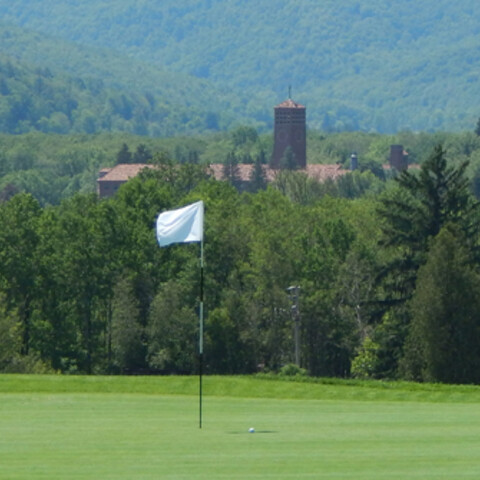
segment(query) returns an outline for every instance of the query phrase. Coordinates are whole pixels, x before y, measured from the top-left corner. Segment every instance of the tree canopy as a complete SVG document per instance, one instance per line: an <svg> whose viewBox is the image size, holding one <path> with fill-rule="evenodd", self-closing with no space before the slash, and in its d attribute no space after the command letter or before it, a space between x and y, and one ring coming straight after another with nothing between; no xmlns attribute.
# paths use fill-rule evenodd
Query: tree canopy
<svg viewBox="0 0 480 480"><path fill-rule="evenodd" d="M73 126L75 131L117 130L158 135L185 133L230 128L242 122L264 129L272 127L272 107L287 98L289 85L293 85L293 97L307 105L309 127L328 131L361 130L378 132L464 130L474 128L479 115L475 100L479 95L477 66L479 58L477 22L480 7L475 0L404 2L392 5L385 0L303 2L301 6L294 0L265 0L261 2L240 2L233 0L214 0L203 2L165 0L154 5L127 0L119 0L113 5L103 2L89 2L14 0L0 5L2 48L4 59L22 73L16 83L4 75L0 76L0 98L13 95L40 77L45 88L34 91L33 102L39 107L53 84L58 90L71 86L79 120L66 122L64 107L53 101L54 111L43 110L38 120L45 118L33 128L55 131ZM16 132L32 127L11 104L16 98L9 98L8 111L15 121ZM50 71L51 79L31 73L37 69ZM114 122L109 123L103 114L110 108Z"/></svg>
<svg viewBox="0 0 480 480"><path fill-rule="evenodd" d="M476 342L479 262L479 211L474 189L480 149L474 133L442 135L443 144L426 149L439 135L411 134L385 138L370 134L309 134L318 159L349 162L345 154L357 143L360 168L336 181L318 182L301 171L285 170L267 184L261 180L268 138L245 127L214 136L157 140L134 136L63 136L32 133L19 136L0 136L5 184L0 203L0 330L7 340L0 342L0 370L5 371L84 373L194 373L198 333L198 244L157 247L154 229L157 213L202 199L205 203L205 370L210 373L249 373L259 371L280 371L295 360L293 323L300 317L300 364L310 375L421 379L427 381L476 382L476 360L472 343ZM148 158L160 168L147 169L121 186L114 196L100 200L93 190L98 167L104 162L113 166L121 157L131 161L136 155ZM371 164L382 165L391 141L402 141L420 164L397 176L389 171L380 179ZM234 172L239 161L255 162L250 185L236 185ZM232 177L215 181L206 167L209 158L222 158ZM45 173L44 187L17 181L36 178L36 171ZM74 187L52 194L63 179L83 187ZM298 300L293 304L287 289L300 286Z"/></svg>

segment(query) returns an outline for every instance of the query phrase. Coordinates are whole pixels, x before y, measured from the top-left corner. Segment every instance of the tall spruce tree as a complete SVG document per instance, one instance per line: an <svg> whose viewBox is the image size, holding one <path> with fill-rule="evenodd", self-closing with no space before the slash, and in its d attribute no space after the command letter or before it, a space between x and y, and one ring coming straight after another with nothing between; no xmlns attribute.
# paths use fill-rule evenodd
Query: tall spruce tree
<svg viewBox="0 0 480 480"><path fill-rule="evenodd" d="M132 157L133 163L137 163L141 164L144 163L148 163L152 158L152 154L144 144L139 144L136 149Z"/></svg>
<svg viewBox="0 0 480 480"><path fill-rule="evenodd" d="M264 168L262 164L259 155L255 161L254 165L250 174L250 191L254 193L267 187L267 182Z"/></svg>
<svg viewBox="0 0 480 480"><path fill-rule="evenodd" d="M403 361L403 365L407 378L434 382L463 383L479 383L480 376L480 276L465 245L463 233L456 228L446 226L434 239L425 264L419 269L417 287L410 305L412 319Z"/></svg>
<svg viewBox="0 0 480 480"><path fill-rule="evenodd" d="M239 189L241 182L238 159L234 152L230 152L227 157L223 165L223 178L233 186Z"/></svg>
<svg viewBox="0 0 480 480"><path fill-rule="evenodd" d="M127 144L123 143L120 150L118 151L116 161L117 164L127 164L132 163L132 155Z"/></svg>
<svg viewBox="0 0 480 480"><path fill-rule="evenodd" d="M449 223L458 225L463 232L475 258L478 254L476 243L479 231L478 207L479 203L475 200L470 191L468 178L466 172L468 161L457 164L447 162L445 150L438 144L427 160L422 164L420 171L404 170L396 180L398 188L386 193L381 200L380 213L384 220L382 224L383 246L392 253L390 260L381 276L389 299L395 301L403 302L411 297L415 286L417 269L424 263L429 240L437 235L443 226Z"/></svg>
<svg viewBox="0 0 480 480"><path fill-rule="evenodd" d="M436 237L445 225L451 224L463 234L464 244L472 262L478 262L478 240L479 234L478 203L470 192L466 170L468 162L457 163L447 162L445 150L439 144L418 171L405 171L396 179L397 187L387 192L381 200L380 214L383 218L382 227L382 253L385 257L384 267L378 276L379 286L383 296L379 300L379 314L382 318L372 337L379 346L377 351L379 370L375 375L391 377L397 375L399 362L403 355L405 342L410 330L411 314L408 304L416 288L418 270L426 261L430 242Z"/></svg>

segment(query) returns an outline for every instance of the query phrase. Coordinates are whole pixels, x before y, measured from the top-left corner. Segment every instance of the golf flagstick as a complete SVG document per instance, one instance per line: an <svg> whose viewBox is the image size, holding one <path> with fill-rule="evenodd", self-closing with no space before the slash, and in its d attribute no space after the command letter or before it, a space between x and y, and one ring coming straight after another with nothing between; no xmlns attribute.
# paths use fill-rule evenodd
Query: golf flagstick
<svg viewBox="0 0 480 480"><path fill-rule="evenodd" d="M203 362L203 269L204 265L203 252L203 234L204 212L204 204L202 200L179 209L163 212L158 216L156 224L156 230L157 240L161 248L176 243L181 243L200 242L200 294L199 317L199 423L199 427L202 428L202 397L203 393L202 388Z"/></svg>
<svg viewBox="0 0 480 480"><path fill-rule="evenodd" d="M203 245L203 241L201 241L200 246L200 294L199 317L199 428L202 429L202 403L203 387L202 383L203 369L203 315L204 314L203 309L204 283L204 262Z"/></svg>

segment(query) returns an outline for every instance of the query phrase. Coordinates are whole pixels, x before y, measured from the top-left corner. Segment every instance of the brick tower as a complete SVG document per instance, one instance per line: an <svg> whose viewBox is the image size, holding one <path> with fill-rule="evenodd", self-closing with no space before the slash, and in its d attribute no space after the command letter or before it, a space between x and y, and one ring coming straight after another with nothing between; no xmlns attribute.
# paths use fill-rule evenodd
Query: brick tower
<svg viewBox="0 0 480 480"><path fill-rule="evenodd" d="M306 168L306 107L289 99L274 107L274 146L271 164L272 168L279 169L282 165L282 160L289 146L297 168L303 169Z"/></svg>
<svg viewBox="0 0 480 480"><path fill-rule="evenodd" d="M391 167L395 168L398 171L408 170L408 153L404 149L402 145L391 145L390 156L389 162Z"/></svg>

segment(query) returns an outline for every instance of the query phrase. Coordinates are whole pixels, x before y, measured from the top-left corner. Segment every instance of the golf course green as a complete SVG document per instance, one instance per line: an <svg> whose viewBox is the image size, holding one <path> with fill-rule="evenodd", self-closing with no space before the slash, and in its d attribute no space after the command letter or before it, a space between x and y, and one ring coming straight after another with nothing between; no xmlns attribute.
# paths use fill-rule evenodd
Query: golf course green
<svg viewBox="0 0 480 480"><path fill-rule="evenodd" d="M203 428L199 428L198 378L192 377L109 377L0 375L0 476L1 480L128 479L366 479L480 479L480 387L330 380L308 381L289 381L264 377L204 377Z"/></svg>

